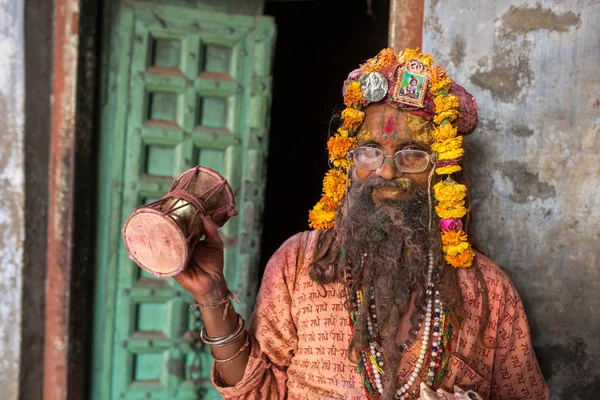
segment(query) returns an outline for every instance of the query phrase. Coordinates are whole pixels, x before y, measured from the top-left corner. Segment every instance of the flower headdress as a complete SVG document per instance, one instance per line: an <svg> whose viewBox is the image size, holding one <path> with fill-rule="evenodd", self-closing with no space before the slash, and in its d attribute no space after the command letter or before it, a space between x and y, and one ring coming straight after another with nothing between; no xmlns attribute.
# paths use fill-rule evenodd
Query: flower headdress
<svg viewBox="0 0 600 400"><path fill-rule="evenodd" d="M445 70L433 63L433 57L410 48L398 54L388 47L350 73L343 89L345 108L341 114L342 125L328 141L329 158L333 167L327 172L323 182L322 197L309 213L309 225L316 230L330 229L334 226L337 210L341 206L346 189L348 172L353 162L347 158L348 152L357 146L356 134L365 117L363 110L371 103L383 101L395 108L400 108L433 121L434 127L432 132L433 142L431 149L438 155L434 172L443 179L432 187L436 203L436 214L440 217L441 238L446 261L455 267L468 267L472 264L474 252L463 229L462 218L468 213L465 207L466 187L451 178L452 174L461 171L463 136L473 130L477 122L477 107L474 99L467 92L448 77Z"/></svg>

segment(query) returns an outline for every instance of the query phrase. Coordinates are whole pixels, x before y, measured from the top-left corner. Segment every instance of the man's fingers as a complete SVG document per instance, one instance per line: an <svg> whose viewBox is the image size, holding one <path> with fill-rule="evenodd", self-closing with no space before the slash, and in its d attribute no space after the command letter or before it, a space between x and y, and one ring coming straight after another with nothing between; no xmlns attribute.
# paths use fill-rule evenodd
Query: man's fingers
<svg viewBox="0 0 600 400"><path fill-rule="evenodd" d="M206 240L209 244L221 247L223 246L223 242L218 232L218 226L213 222L211 218L205 215L200 215L203 222Z"/></svg>

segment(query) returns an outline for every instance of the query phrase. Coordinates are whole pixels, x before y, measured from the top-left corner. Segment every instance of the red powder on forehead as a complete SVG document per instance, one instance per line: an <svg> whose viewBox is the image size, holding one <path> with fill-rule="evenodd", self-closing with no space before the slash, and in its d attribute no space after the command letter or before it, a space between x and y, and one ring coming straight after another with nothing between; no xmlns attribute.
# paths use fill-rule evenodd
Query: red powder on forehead
<svg viewBox="0 0 600 400"><path fill-rule="evenodd" d="M395 124L395 118L391 116L390 116L387 121L384 128L384 132L387 134L391 134L394 130Z"/></svg>

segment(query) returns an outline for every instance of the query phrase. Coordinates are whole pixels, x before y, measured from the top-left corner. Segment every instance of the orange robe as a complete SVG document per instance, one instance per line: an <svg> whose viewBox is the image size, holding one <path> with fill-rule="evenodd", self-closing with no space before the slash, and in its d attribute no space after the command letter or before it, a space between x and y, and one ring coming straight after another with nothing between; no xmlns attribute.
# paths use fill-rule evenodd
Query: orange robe
<svg viewBox="0 0 600 400"><path fill-rule="evenodd" d="M344 307L344 289L341 283L327 284L324 289L309 278L307 271L318 234L312 231L305 247L303 262L297 267L301 233L288 239L273 256L266 267L254 312L249 325L252 349L244 378L233 387L223 387L217 371L213 368L213 382L225 399L365 399L362 379L355 365L348 360L347 348L352 334L348 312ZM531 344L528 324L520 297L509 278L487 258L478 253L477 262L488 285L491 313L485 336L491 346L487 348L478 343L477 335L482 319L482 307L475 275L471 269L458 269L458 277L464 298L465 320L458 334L453 336L448 368L441 382L442 387L450 391L454 384L464 389L473 389L484 399L504 400L511 399L545 400L549 398L547 385L541 373ZM399 366L399 378L402 383L410 376L420 351L420 340L416 340L403 356Z"/></svg>

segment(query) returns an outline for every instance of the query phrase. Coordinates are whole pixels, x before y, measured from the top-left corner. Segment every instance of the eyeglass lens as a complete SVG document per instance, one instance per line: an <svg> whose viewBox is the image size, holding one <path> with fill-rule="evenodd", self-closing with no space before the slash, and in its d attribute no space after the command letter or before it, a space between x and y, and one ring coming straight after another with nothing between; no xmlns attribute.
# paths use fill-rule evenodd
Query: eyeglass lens
<svg viewBox="0 0 600 400"><path fill-rule="evenodd" d="M415 173L424 171L427 167L429 163L429 157L428 153L420 150L403 150L395 153L395 162L398 169L403 172ZM353 161L358 167L369 170L376 170L383 164L385 157L383 151L377 148L363 147L359 147L353 150Z"/></svg>

